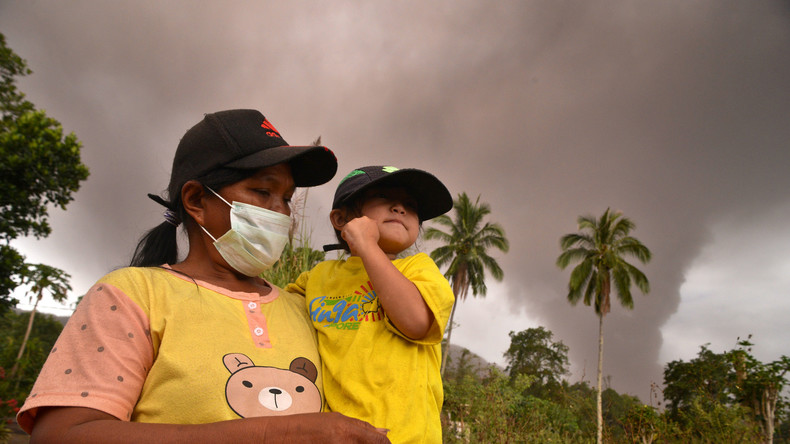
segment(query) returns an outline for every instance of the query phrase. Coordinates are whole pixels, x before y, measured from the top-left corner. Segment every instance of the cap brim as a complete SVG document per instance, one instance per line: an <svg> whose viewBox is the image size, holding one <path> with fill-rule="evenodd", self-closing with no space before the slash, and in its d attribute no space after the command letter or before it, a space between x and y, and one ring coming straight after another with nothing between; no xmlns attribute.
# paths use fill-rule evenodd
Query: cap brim
<svg viewBox="0 0 790 444"><path fill-rule="evenodd" d="M427 172L417 169L400 169L370 182L347 197L345 201L353 200L372 187L383 186L402 186L408 190L410 195L417 200L418 214L420 221L428 220L444 214L452 209L453 205L452 197L449 191L439 179Z"/></svg>
<svg viewBox="0 0 790 444"><path fill-rule="evenodd" d="M337 170L337 161L333 152L324 146L281 146L266 149L236 160L225 165L226 167L246 169L257 169L284 163L290 163L294 180L296 187L308 187L324 184L333 178Z"/></svg>

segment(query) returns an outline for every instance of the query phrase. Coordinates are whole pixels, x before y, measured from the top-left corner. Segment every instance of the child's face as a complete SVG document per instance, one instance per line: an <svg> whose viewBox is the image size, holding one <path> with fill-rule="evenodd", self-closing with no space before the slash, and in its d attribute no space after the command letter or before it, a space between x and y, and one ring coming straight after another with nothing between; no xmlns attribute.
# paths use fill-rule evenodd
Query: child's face
<svg viewBox="0 0 790 444"><path fill-rule="evenodd" d="M417 201L403 188L397 187L389 188L374 188L367 191L364 195L360 211L362 215L375 221L379 231L379 245L385 253L395 255L405 250L414 244L419 234L420 223L417 212Z"/></svg>

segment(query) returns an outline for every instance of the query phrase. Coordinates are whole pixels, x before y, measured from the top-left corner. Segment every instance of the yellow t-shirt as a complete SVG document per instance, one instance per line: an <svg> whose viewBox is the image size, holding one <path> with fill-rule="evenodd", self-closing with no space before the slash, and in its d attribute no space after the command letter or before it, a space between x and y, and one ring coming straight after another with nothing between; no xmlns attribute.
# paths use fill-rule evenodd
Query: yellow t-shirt
<svg viewBox="0 0 790 444"><path fill-rule="evenodd" d="M30 433L38 407L50 406L88 407L108 413L122 420L180 424L207 423L244 417L280 415L321 411L322 402L321 369L315 335L301 297L273 287L269 294L234 292L163 269L155 268L122 268L105 276L86 294L59 337L18 417L19 424Z"/></svg>
<svg viewBox="0 0 790 444"><path fill-rule="evenodd" d="M393 264L416 286L436 319L427 336L420 341L413 341L402 335L388 319L379 303L360 258L351 257L344 261L325 261L300 276L287 290L303 294L314 326L317 332L323 368L326 409L367 421L375 426L390 429L388 436L393 443L441 443L440 413L443 401L443 391L440 373L441 341L455 299L449 284L429 256L420 253L413 256L394 260Z"/></svg>

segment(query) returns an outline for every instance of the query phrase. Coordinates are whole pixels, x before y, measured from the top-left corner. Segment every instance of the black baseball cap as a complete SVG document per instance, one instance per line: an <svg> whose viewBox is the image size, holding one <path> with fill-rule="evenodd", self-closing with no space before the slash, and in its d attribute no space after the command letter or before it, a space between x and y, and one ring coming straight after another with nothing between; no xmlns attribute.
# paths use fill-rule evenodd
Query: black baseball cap
<svg viewBox="0 0 790 444"><path fill-rule="evenodd" d="M401 169L391 166L366 166L354 170L341 181L336 191L333 202L333 209L339 208L354 201L367 190L374 186L378 187L403 186L417 202L418 217L421 222L441 215L452 209L453 203L451 194L441 181L431 174L422 170L409 168Z"/></svg>
<svg viewBox="0 0 790 444"><path fill-rule="evenodd" d="M290 146L260 111L249 109L235 109L206 114L204 118L185 133L179 144L174 158L169 189L178 189L189 180L196 179L220 167L244 169L258 169L286 162L290 164L295 185L301 187L317 186L327 182L333 178L337 170L337 160L334 154L329 148L322 146Z"/></svg>

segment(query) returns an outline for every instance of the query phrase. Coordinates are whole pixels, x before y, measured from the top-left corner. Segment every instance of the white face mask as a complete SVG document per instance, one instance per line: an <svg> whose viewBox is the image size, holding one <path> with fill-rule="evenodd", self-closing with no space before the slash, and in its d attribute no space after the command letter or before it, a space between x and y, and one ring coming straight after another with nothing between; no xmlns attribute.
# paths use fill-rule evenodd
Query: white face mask
<svg viewBox="0 0 790 444"><path fill-rule="evenodd" d="M214 241L214 245L229 265L242 274L253 277L258 276L264 271L268 269L279 259L283 249L287 242L292 218L283 214L252 205L234 201L232 205L214 191L209 188L214 194L231 207L231 229L218 239L214 238L205 228L200 226Z"/></svg>

